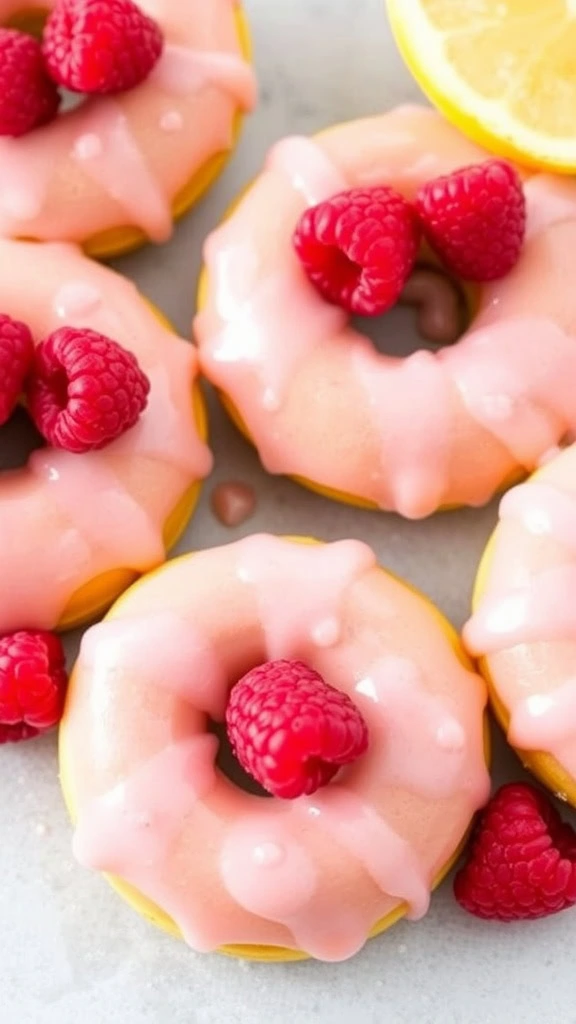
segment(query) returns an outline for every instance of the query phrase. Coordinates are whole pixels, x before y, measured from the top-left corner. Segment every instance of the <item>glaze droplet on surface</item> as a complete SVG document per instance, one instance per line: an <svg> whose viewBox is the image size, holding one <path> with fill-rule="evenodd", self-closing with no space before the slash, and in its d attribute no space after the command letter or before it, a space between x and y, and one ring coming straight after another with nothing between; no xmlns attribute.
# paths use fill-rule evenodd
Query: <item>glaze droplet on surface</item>
<svg viewBox="0 0 576 1024"><path fill-rule="evenodd" d="M76 317L81 317L95 311L100 304L102 299L100 290L85 280L65 282L56 292L53 303L54 309L60 319L68 321Z"/></svg>
<svg viewBox="0 0 576 1024"><path fill-rule="evenodd" d="M211 506L214 514L220 523L229 528L239 526L251 517L255 511L257 499L255 491L253 487L241 481L226 481L215 486L211 495Z"/></svg>

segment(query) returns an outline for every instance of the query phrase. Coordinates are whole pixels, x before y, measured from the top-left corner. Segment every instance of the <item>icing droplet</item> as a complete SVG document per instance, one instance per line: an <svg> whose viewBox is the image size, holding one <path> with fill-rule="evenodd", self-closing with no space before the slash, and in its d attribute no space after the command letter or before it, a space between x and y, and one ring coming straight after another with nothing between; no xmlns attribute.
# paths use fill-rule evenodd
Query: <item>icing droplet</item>
<svg viewBox="0 0 576 1024"><path fill-rule="evenodd" d="M231 481L219 484L214 488L211 497L211 506L214 514L221 524L228 527L235 527L246 521L253 514L256 504L256 496L252 487L244 483Z"/></svg>
<svg viewBox="0 0 576 1024"><path fill-rule="evenodd" d="M262 406L269 413L278 412L281 407L281 402L277 394L270 388L266 388L262 397Z"/></svg>
<svg viewBox="0 0 576 1024"><path fill-rule="evenodd" d="M486 416L494 420L504 420L508 419L512 416L514 407L512 398L505 394L488 394L483 397L482 403Z"/></svg>
<svg viewBox="0 0 576 1024"><path fill-rule="evenodd" d="M253 853L253 859L256 864L266 867L271 867L280 864L283 860L285 856L285 849L275 843L266 842L255 846Z"/></svg>
<svg viewBox="0 0 576 1024"><path fill-rule="evenodd" d="M328 618L322 620L312 627L311 632L312 639L317 646L322 647L332 647L338 642L340 635L340 627L336 618Z"/></svg>
<svg viewBox="0 0 576 1024"><path fill-rule="evenodd" d="M94 133L87 133L78 137L74 146L74 156L81 161L87 161L95 158L101 155L103 147L102 142L98 135Z"/></svg>
<svg viewBox="0 0 576 1024"><path fill-rule="evenodd" d="M42 200L32 192L29 192L14 185L6 188L2 192L0 203L2 209L7 215L16 219L25 220L31 220L38 216L41 211L42 205Z"/></svg>
<svg viewBox="0 0 576 1024"><path fill-rule="evenodd" d="M537 464L539 468L545 465L551 461L560 454L562 450L560 446L552 446L543 453L538 460Z"/></svg>
<svg viewBox="0 0 576 1024"><path fill-rule="evenodd" d="M69 320L73 317L82 316L94 311L101 304L101 294L94 286L82 281L71 281L60 288L53 299L53 307L58 316L64 320Z"/></svg>
<svg viewBox="0 0 576 1024"><path fill-rule="evenodd" d="M465 735L461 726L455 720L447 720L436 730L436 740L439 747L443 750L450 752L458 752L464 749L465 743Z"/></svg>
<svg viewBox="0 0 576 1024"><path fill-rule="evenodd" d="M161 130L167 133L174 133L180 131L183 127L183 116L177 111L166 111L161 117L159 122Z"/></svg>
<svg viewBox="0 0 576 1024"><path fill-rule="evenodd" d="M236 825L230 828L224 841L220 857L220 869L224 885L238 904L250 912L279 922L287 920L300 913L308 906L317 888L317 872L308 851L290 835L286 826L279 822L268 822L247 813Z"/></svg>

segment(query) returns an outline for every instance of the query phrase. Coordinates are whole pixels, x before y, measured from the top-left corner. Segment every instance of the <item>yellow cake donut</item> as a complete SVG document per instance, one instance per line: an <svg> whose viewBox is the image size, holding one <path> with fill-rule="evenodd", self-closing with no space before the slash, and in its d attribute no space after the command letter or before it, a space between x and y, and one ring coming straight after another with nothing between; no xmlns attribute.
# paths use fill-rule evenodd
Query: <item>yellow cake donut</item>
<svg viewBox="0 0 576 1024"><path fill-rule="evenodd" d="M197 357L193 346L177 337L162 316L140 296L132 282L85 257L77 247L67 244L0 241L0 311L28 324L37 343L62 326L87 328L108 336L134 354L151 385L147 406L136 425L101 450L78 454L46 447L33 451L24 467L0 475L0 577L3 582L0 598L0 634L22 628L67 629L98 617L138 575L162 563L168 549L176 543L191 516L199 494L200 481L211 469L211 456L205 444L207 428L204 404L198 385Z"/></svg>
<svg viewBox="0 0 576 1024"><path fill-rule="evenodd" d="M576 645L572 620L576 587L576 445L556 455L528 481L509 492L501 502L498 526L490 539L479 566L474 591L472 616L464 630L464 640L472 655L478 658L480 667L488 683L492 707L509 740L523 762L554 794L576 806L576 697L573 668Z"/></svg>
<svg viewBox="0 0 576 1024"><path fill-rule="evenodd" d="M572 397L576 379L576 358L570 332L573 319L569 266L564 258L576 234L576 188L564 179L522 172L527 215L524 245L514 268L506 276L476 288L469 325L459 339L432 352L422 349L400 359L379 351L343 308L328 301L310 281L294 250L294 232L305 212L349 190L374 186L390 187L410 201L430 180L486 161L490 155L463 138L432 109L404 105L377 117L336 125L311 138L284 138L270 149L262 171L226 219L206 240L194 332L204 373L219 392L234 419L256 447L264 468L273 474L286 474L322 494L364 507L394 511L413 520L458 505L480 506L537 467L548 451L576 427ZM546 351L546 373L542 373L542 345Z"/></svg>
<svg viewBox="0 0 576 1024"><path fill-rule="evenodd" d="M255 81L250 65L250 43L246 20L237 0L186 0L137 0L139 6L157 20L165 36L163 55L146 81L122 95L95 97L24 137L0 139L0 234L9 237L43 240L65 240L80 243L89 255L100 258L116 256L149 241L163 242L170 236L174 220L184 215L219 175L238 138L243 114L255 103ZM35 32L43 21L34 10L26 14L19 0L0 0L0 21ZM57 0L46 0L41 6L49 11Z"/></svg>
<svg viewBox="0 0 576 1024"><path fill-rule="evenodd" d="M431 892L457 859L473 816L489 794L484 727L485 690L448 623L424 597L379 567L369 547L354 540L329 544L263 535L176 559L131 587L100 624L86 632L72 677L60 735L60 775L66 802L75 824L74 852L82 864L101 871L136 911L197 949L261 960L344 959L405 914L418 919L426 910ZM372 742L367 754L312 796L286 801L250 796L231 783L214 765L217 741L206 729L207 719L223 720L229 683L261 660L301 658L353 699L367 723ZM95 707L106 707L105 726L93 716ZM256 868L267 862L269 874Z"/></svg>

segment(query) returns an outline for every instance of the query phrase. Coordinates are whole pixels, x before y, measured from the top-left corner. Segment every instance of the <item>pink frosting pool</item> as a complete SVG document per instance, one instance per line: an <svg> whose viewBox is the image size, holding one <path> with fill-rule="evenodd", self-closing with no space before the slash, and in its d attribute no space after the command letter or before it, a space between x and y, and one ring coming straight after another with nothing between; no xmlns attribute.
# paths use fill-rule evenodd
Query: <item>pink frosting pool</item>
<svg viewBox="0 0 576 1024"><path fill-rule="evenodd" d="M93 97L47 126L19 139L0 138L0 236L84 242L108 229L129 226L140 228L152 241L164 242L172 232L172 205L175 198L213 156L231 148L235 113L252 108L255 101L255 77L241 55L234 0L138 0L139 7L158 22L166 38L163 55L149 78L137 88L115 97ZM0 0L0 23L27 8L51 9L57 0L27 3L22 0Z"/></svg>
<svg viewBox="0 0 576 1024"><path fill-rule="evenodd" d="M540 173L527 179L528 236L519 264L509 276L483 289L471 326L456 345L432 353L422 350L402 360L378 353L370 341L353 329L345 312L325 302L309 284L292 249L291 236L302 210L346 188L387 183L410 198L430 178L487 158L487 154L463 138L434 111L416 107L402 107L384 115L334 127L313 138L284 139L271 150L263 171L227 221L210 236L205 246L206 276L205 302L194 324L204 373L235 405L269 472L290 474L416 519L449 504L482 505L513 476L533 469L560 440L576 431L576 301L571 254L576 241L576 183Z"/></svg>
<svg viewBox="0 0 576 1024"><path fill-rule="evenodd" d="M403 904L414 920L426 913L434 878L454 854L474 814L487 798L489 784L483 749L484 683L458 657L446 624L423 598L380 569L370 548L355 540L312 546L263 535L175 560L128 591L107 620L86 632L76 666L61 734L61 764L66 795L76 819L74 853L84 865L113 874L136 887L174 920L193 950L210 951L226 944L262 944L302 950L319 959L339 961L359 951L374 924ZM258 797L240 790L215 767L217 739L207 731L207 719L223 720L229 687L251 666L273 658L301 658L353 698L367 722L371 739L370 752L316 794L290 801Z"/></svg>

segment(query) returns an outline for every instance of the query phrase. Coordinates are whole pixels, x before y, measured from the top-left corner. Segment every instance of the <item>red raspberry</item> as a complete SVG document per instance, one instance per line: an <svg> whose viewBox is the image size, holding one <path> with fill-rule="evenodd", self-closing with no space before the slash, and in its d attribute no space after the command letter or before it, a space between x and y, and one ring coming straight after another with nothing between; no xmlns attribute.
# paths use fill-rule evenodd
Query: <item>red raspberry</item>
<svg viewBox="0 0 576 1024"><path fill-rule="evenodd" d="M300 661L277 660L265 663L249 671L232 689L226 713L226 722L231 745L242 767L273 795L285 799L293 799L304 794L309 795L330 781L342 765L349 764L366 751L368 744L367 727L358 710L349 697L326 683L318 673Z"/></svg>
<svg viewBox="0 0 576 1024"><path fill-rule="evenodd" d="M0 314L0 425L4 424L10 417L17 403L34 358L34 344L30 331L26 325L4 314Z"/></svg>
<svg viewBox="0 0 576 1024"><path fill-rule="evenodd" d="M457 874L454 884L455 896L464 909L479 917L504 921L539 918L555 913L576 904L576 834L570 825L563 823L557 811L543 793L528 784L517 783L503 786L486 807L480 819L472 842L469 861Z"/></svg>
<svg viewBox="0 0 576 1024"><path fill-rule="evenodd" d="M499 160L489 160L484 163L465 168L450 175L435 179L421 188L416 199L416 205L428 242L451 272L465 280L483 282L498 279L509 273L519 258L525 234L526 216L526 203L521 181L515 169L509 163Z"/></svg>
<svg viewBox="0 0 576 1024"><path fill-rule="evenodd" d="M56 86L47 75L39 42L32 37L17 30L0 28L0 135L18 137L51 120L56 116L61 99Z"/></svg>
<svg viewBox="0 0 576 1024"><path fill-rule="evenodd" d="M403 197L387 187L352 189L307 209L300 218L293 237L293 244L305 271L311 281L326 299L354 314L365 316L375 316L385 312L396 303L415 264L420 238L420 230L414 209Z"/></svg>
<svg viewBox="0 0 576 1024"><path fill-rule="evenodd" d="M67 681L64 653L60 639L52 633L41 631L20 631L0 638L0 743L13 742L31 738L51 728L59 722L62 714Z"/></svg>
<svg viewBox="0 0 576 1024"><path fill-rule="evenodd" d="M64 327L57 330L36 348L33 369L27 389L28 409L39 431L52 446L79 453L104 447L135 424L147 403L150 382L140 368L134 355L112 340L94 331Z"/></svg>
<svg viewBox="0 0 576 1024"><path fill-rule="evenodd" d="M131 0L59 0L46 22L43 37L43 50L47 68L54 80L71 91L92 94L109 94L127 91L144 81L160 57L163 47L163 37L159 26Z"/></svg>

